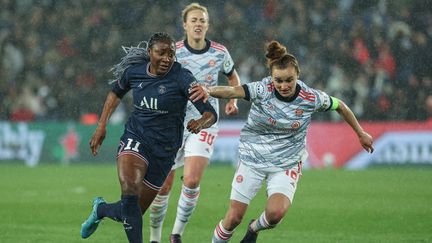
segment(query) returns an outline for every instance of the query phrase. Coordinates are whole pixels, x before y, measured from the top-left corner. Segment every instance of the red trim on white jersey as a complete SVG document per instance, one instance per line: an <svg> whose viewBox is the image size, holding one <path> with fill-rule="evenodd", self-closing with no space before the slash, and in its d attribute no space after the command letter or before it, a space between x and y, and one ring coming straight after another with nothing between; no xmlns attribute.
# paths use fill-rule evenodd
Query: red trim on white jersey
<svg viewBox="0 0 432 243"><path fill-rule="evenodd" d="M176 48L180 48L184 47L184 41L178 41L176 44Z"/></svg>
<svg viewBox="0 0 432 243"><path fill-rule="evenodd" d="M305 100L312 102L315 102L316 98L316 95L312 93L307 92L302 90L301 89L298 96Z"/></svg>
<svg viewBox="0 0 432 243"><path fill-rule="evenodd" d="M211 42L210 47L221 51L225 52L226 50L225 46L216 42L212 41Z"/></svg>

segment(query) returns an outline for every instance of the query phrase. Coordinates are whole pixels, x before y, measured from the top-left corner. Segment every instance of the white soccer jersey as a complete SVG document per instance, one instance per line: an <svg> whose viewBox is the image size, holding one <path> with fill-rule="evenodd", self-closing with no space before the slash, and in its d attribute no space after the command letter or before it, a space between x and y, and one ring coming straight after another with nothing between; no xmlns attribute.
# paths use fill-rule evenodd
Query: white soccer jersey
<svg viewBox="0 0 432 243"><path fill-rule="evenodd" d="M286 170L292 167L300 161L305 161L307 154L305 147L306 143L306 133L311 121L311 116L314 112L330 110L331 104L331 100L330 96L323 92L309 87L298 79L296 94L291 101L282 101L276 97L273 84L270 77L266 77L262 81L247 83L247 90L249 94L249 98L252 103L248 119L241 132L239 150L239 157L240 161L254 168L267 171L275 171Z"/></svg>
<svg viewBox="0 0 432 243"><path fill-rule="evenodd" d="M206 48L198 51L193 49L188 45L186 40L183 40L176 43L176 53L177 61L182 64L182 66L190 70L200 84L204 84L210 86L214 86L218 85L218 76L220 72L228 76L234 71L234 63L227 49L222 45L213 41L206 40ZM194 107L189 100L185 118L185 128L188 121L192 119L197 119L201 117L199 111ZM209 96L209 101L219 115L219 104L218 99ZM212 126L217 128L217 122Z"/></svg>

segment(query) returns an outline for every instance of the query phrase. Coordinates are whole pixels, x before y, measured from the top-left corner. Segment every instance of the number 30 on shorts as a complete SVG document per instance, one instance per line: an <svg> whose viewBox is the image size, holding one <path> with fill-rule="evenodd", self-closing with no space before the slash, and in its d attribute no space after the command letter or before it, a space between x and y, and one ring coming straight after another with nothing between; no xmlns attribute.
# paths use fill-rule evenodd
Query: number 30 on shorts
<svg viewBox="0 0 432 243"><path fill-rule="evenodd" d="M207 142L210 145L212 145L214 141L215 136L211 134L206 131L202 131L200 132L200 136L199 140L203 142Z"/></svg>

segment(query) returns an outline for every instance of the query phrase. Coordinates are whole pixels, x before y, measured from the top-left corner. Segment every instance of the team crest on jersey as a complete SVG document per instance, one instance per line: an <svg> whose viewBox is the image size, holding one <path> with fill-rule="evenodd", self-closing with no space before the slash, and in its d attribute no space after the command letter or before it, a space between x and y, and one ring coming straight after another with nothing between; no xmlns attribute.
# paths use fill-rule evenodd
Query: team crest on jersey
<svg viewBox="0 0 432 243"><path fill-rule="evenodd" d="M242 183L243 181L243 176L242 175L238 175L236 178L236 180L238 183Z"/></svg>
<svg viewBox="0 0 432 243"><path fill-rule="evenodd" d="M160 85L158 88L159 95L160 94L164 94L166 91L166 87L164 85Z"/></svg>
<svg viewBox="0 0 432 243"><path fill-rule="evenodd" d="M262 84L260 82L256 87L256 91L259 96L264 94L264 88Z"/></svg>
<svg viewBox="0 0 432 243"><path fill-rule="evenodd" d="M211 74L208 74L207 77L207 81L211 81L213 78Z"/></svg>
<svg viewBox="0 0 432 243"><path fill-rule="evenodd" d="M300 126L300 122L298 121L294 121L296 122L292 123L291 127L294 129L298 129Z"/></svg>
<svg viewBox="0 0 432 243"><path fill-rule="evenodd" d="M216 61L212 59L212 60L209 61L208 64L210 67L214 67L216 65Z"/></svg>
<svg viewBox="0 0 432 243"><path fill-rule="evenodd" d="M295 115L299 117L301 117L303 114L304 110L300 109L296 109L295 111Z"/></svg>
<svg viewBox="0 0 432 243"><path fill-rule="evenodd" d="M229 60L224 63L225 68L226 68L230 67L231 63Z"/></svg>

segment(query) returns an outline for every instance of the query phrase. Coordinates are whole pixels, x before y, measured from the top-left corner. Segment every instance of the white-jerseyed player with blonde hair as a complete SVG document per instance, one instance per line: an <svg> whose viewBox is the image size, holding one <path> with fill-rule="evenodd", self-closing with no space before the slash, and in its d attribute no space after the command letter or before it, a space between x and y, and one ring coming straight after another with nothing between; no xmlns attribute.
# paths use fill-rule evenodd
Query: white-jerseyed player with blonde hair
<svg viewBox="0 0 432 243"><path fill-rule="evenodd" d="M208 129L204 129L198 134L193 134L185 130L183 141L183 145L178 152L175 165L166 180L161 190L151 205L150 216L150 242L161 242L162 228L163 221L167 211L169 195L173 182L175 169L184 165L183 180L182 190L178 203L176 218L170 237L170 242L178 243L181 242L181 236L196 206L200 191L200 181L207 166L213 151L213 147L218 131L217 123ZM183 26L186 35L185 39L176 43L176 53L177 61L192 72L200 84L208 86L214 86L218 84L218 76L220 72L227 77L229 85L234 86L240 85L239 77L234 67L234 63L227 49L222 45L213 41L206 39L206 34L209 27L209 17L207 9L203 6L197 3L191 3L182 10ZM231 99L227 104L225 108L226 114L231 115L238 114L237 99ZM192 118L200 117L199 112L190 102L187 107L185 122ZM218 99L211 98L209 101L218 113L219 107Z"/></svg>
<svg viewBox="0 0 432 243"><path fill-rule="evenodd" d="M373 138L362 129L354 114L344 102L319 90L308 87L304 82L298 80L300 71L298 63L295 57L287 52L286 47L275 41L268 43L266 57L271 76L265 78L261 81L248 83L242 86L232 87L227 86L201 87L192 96L196 100L204 97L204 101L209 96L220 98L244 98L252 103L247 122L241 132L239 150L239 165L233 179L229 210L216 227L211 241L215 243L229 242L235 228L240 224L250 202L259 190L265 179L268 199L264 210L258 218L250 222L248 229L241 243L247 243L256 242L259 231L275 227L282 219L292 203L301 173L301 163L307 158L306 145L306 132L311 120L311 115L315 112L334 110L349 124L358 136L360 143L366 151L373 152Z"/></svg>

